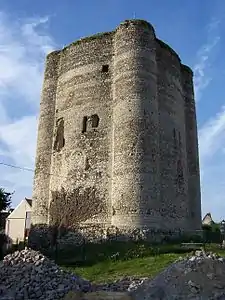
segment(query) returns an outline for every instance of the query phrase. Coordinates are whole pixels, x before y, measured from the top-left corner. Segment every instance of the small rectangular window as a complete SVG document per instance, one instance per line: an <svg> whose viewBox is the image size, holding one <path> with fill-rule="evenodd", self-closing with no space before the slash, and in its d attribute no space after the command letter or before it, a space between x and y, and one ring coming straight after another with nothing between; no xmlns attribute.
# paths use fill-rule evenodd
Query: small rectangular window
<svg viewBox="0 0 225 300"><path fill-rule="evenodd" d="M109 65L103 65L102 68L102 72L106 73L106 71L107 73L109 69Z"/></svg>
<svg viewBox="0 0 225 300"><path fill-rule="evenodd" d="M31 212L26 212L25 227L25 229L30 229L31 223Z"/></svg>

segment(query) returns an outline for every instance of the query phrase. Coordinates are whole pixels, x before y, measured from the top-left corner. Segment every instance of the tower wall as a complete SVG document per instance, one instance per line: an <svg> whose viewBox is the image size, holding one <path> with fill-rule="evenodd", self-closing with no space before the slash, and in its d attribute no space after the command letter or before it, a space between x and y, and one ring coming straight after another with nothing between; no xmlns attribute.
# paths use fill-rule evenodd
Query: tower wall
<svg viewBox="0 0 225 300"><path fill-rule="evenodd" d="M54 143L52 159L51 171L55 176L51 177L50 190L50 202L52 197L52 192L59 191L63 188L69 192L76 192L74 198L80 199L80 194L86 194L81 203L77 204L77 211L81 211L79 216L73 216L81 222L104 223L109 224L110 220L109 188L110 182L110 172L111 140L111 104L112 100L111 91L112 65L112 34L103 34L97 38L85 39L77 42L62 50L59 72L59 76L56 97L56 113L54 127ZM95 202L101 203L101 213L94 208ZM86 192L92 188L96 193L94 197ZM59 145L61 139L64 139L64 144Z"/></svg>
<svg viewBox="0 0 225 300"><path fill-rule="evenodd" d="M188 197L190 217L190 228L193 230L201 230L201 203L200 182L199 159L198 148L197 125L195 105L194 97L193 80L193 74L190 68L186 66L182 65L182 75L183 89L185 104L185 115L186 137L186 143L188 174Z"/></svg>
<svg viewBox="0 0 225 300"><path fill-rule="evenodd" d="M79 195L84 194L82 206L87 207L88 215L79 218L79 222L129 228L144 227L169 230L199 228L201 212L197 133L192 76L190 71L182 65L178 56L171 48L155 37L154 30L150 24L141 20L131 20L121 23L115 31L82 39L57 52L51 53L47 58L41 104L33 197L34 201L33 224L48 223L48 211L40 209L44 206L48 208L52 198L52 192L65 190L71 193L75 191L74 199L80 201ZM85 193L90 188L96 192L94 198L90 198ZM101 211L95 211L95 202L101 203Z"/></svg>
<svg viewBox="0 0 225 300"><path fill-rule="evenodd" d="M51 167L52 146L53 140L54 123L55 115L55 102L57 85L58 77L58 71L60 56L60 51L55 51L57 52L53 52L47 56L44 77L40 107L37 147L36 154L35 171L33 191L33 196L32 223L35 224L42 223L46 223L48 219L48 212L49 192L51 176L50 177Z"/></svg>
<svg viewBox="0 0 225 300"><path fill-rule="evenodd" d="M114 38L114 63L113 86L113 116L112 125L113 129L112 138L113 142L112 165L112 190L111 194L112 208L112 225L119 227L139 227L148 226L153 228L159 226L160 222L160 214L157 209L159 208L158 195L158 161L159 146L158 139L158 115L157 92L157 69L155 55L155 36L153 28L146 22L139 21L135 20L122 23L116 30Z"/></svg>
<svg viewBox="0 0 225 300"><path fill-rule="evenodd" d="M160 194L161 210L163 221L162 228L169 229L188 229L188 215L187 192L187 176L186 153L185 119L184 110L184 104L182 82L180 68L180 60L177 54L168 46L161 41L158 40L157 44L158 86L159 119L160 143Z"/></svg>

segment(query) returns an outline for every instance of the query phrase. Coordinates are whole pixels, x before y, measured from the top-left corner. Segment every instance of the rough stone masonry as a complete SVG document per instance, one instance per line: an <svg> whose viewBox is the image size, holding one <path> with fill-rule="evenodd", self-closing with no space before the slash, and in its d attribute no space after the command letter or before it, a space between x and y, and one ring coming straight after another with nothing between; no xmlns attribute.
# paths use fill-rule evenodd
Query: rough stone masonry
<svg viewBox="0 0 225 300"><path fill-rule="evenodd" d="M77 190L79 195L89 188L95 188L98 199L104 206L102 212L85 220L85 224L95 224L120 228L141 228L145 227L157 230L199 230L201 226L201 208L197 130L193 83L193 74L190 68L182 64L176 52L163 42L156 38L154 29L148 22L141 20L128 20L121 23L114 31L99 34L81 39L62 49L51 53L47 56L40 112L33 196L34 203L32 224L49 224L49 212L42 207L48 207L52 199L52 192L59 191L63 188L69 191Z"/></svg>

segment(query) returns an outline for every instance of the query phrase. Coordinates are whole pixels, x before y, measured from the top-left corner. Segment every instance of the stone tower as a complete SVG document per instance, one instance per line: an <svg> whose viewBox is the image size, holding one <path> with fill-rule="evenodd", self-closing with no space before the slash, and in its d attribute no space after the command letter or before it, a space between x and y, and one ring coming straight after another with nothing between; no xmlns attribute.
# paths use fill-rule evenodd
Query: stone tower
<svg viewBox="0 0 225 300"><path fill-rule="evenodd" d="M97 217L88 219L86 223L97 223L105 227L113 225L119 228L141 228L146 227L161 230L197 230L201 228L201 207L197 129L193 85L193 75L190 68L182 64L178 55L167 45L157 39L153 28L148 22L140 20L128 20L120 24L115 31L100 34L79 40L63 49L50 53L47 57L41 103L36 160L36 168L33 193L34 206L33 213L33 224L48 223L48 210L43 208L49 206L53 191L59 190L63 187L67 190L79 189L79 193L90 187L95 189L99 199L105 208L103 213L99 213Z"/></svg>

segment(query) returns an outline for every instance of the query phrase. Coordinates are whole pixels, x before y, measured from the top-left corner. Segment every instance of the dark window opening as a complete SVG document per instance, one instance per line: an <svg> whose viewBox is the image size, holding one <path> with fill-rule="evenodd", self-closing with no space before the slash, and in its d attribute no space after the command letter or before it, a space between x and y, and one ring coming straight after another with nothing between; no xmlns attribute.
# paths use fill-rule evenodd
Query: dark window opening
<svg viewBox="0 0 225 300"><path fill-rule="evenodd" d="M191 212L191 218L195 218L195 213L193 212Z"/></svg>
<svg viewBox="0 0 225 300"><path fill-rule="evenodd" d="M84 116L83 119L82 129L82 133L86 132L87 130L87 120L88 120L87 116Z"/></svg>
<svg viewBox="0 0 225 300"><path fill-rule="evenodd" d="M91 116L92 124L92 128L97 128L99 124L99 118L97 114L95 114Z"/></svg>
<svg viewBox="0 0 225 300"><path fill-rule="evenodd" d="M103 65L102 68L102 72L107 73L109 69L109 65Z"/></svg>
<svg viewBox="0 0 225 300"><path fill-rule="evenodd" d="M176 133L175 127L173 130L173 135L174 147L176 150L177 146Z"/></svg>
<svg viewBox="0 0 225 300"><path fill-rule="evenodd" d="M181 146L181 135L179 131L179 146Z"/></svg>
<svg viewBox="0 0 225 300"><path fill-rule="evenodd" d="M176 132L174 127L173 132L173 138L176 139Z"/></svg>
<svg viewBox="0 0 225 300"><path fill-rule="evenodd" d="M181 188L183 184L184 178L183 169L182 165L181 160L178 160L177 165L177 175L179 188Z"/></svg>
<svg viewBox="0 0 225 300"><path fill-rule="evenodd" d="M58 152L65 146L64 131L64 120L65 119L61 118L57 120L56 124L56 128L54 144L53 149Z"/></svg>

